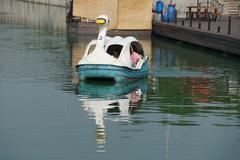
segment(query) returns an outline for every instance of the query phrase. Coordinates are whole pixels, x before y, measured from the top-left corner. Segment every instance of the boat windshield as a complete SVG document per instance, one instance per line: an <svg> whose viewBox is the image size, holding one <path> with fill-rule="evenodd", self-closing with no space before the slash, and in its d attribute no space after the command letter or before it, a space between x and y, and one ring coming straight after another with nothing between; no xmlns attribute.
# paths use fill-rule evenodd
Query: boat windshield
<svg viewBox="0 0 240 160"><path fill-rule="evenodd" d="M96 46L96 44L92 44L89 48L87 52L87 56L88 55L93 52Z"/></svg>
<svg viewBox="0 0 240 160"><path fill-rule="evenodd" d="M118 58L122 50L123 46L121 45L117 45L116 44L108 46L107 51L106 52L111 55L115 57L116 58Z"/></svg>

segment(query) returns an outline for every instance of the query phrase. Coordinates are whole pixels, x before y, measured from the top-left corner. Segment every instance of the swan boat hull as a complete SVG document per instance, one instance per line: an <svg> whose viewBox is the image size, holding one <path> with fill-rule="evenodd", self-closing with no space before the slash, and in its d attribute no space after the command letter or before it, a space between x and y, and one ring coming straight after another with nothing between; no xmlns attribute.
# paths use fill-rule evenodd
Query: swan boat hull
<svg viewBox="0 0 240 160"><path fill-rule="evenodd" d="M80 80L90 80L92 79L97 80L101 80L105 79L112 80L116 82L121 82L135 80L140 78L144 78L148 76L148 66L147 61L145 61L140 69L134 69L122 66L113 65L105 64L85 64L77 65L76 67L78 74Z"/></svg>

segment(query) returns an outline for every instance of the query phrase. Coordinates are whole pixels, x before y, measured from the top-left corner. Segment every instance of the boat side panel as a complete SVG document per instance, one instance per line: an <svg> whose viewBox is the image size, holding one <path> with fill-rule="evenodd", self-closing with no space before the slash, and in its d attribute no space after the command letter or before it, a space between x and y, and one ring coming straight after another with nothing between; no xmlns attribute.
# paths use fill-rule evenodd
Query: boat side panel
<svg viewBox="0 0 240 160"><path fill-rule="evenodd" d="M148 67L147 62L145 62L142 67L141 69L131 69L126 67L122 67L111 65L88 65L78 65L77 68L78 74L80 79L83 80L87 79L88 78L111 78L118 82L119 81L124 81L133 80L135 79L147 77L148 73Z"/></svg>

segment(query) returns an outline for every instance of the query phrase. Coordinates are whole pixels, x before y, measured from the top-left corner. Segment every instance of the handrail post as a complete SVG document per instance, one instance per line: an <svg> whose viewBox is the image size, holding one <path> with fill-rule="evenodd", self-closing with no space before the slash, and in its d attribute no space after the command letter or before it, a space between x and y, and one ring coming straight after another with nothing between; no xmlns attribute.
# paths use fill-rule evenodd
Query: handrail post
<svg viewBox="0 0 240 160"><path fill-rule="evenodd" d="M190 27L192 27L192 25L193 13L191 11L190 18Z"/></svg>
<svg viewBox="0 0 240 160"><path fill-rule="evenodd" d="M210 31L211 27L211 20L209 15L208 17L208 31Z"/></svg>
<svg viewBox="0 0 240 160"><path fill-rule="evenodd" d="M177 10L175 10L175 24L177 24Z"/></svg>
<svg viewBox="0 0 240 160"><path fill-rule="evenodd" d="M228 23L228 34L231 34L231 16L229 16Z"/></svg>
<svg viewBox="0 0 240 160"><path fill-rule="evenodd" d="M219 25L218 27L218 33L220 33L220 29L221 29Z"/></svg>

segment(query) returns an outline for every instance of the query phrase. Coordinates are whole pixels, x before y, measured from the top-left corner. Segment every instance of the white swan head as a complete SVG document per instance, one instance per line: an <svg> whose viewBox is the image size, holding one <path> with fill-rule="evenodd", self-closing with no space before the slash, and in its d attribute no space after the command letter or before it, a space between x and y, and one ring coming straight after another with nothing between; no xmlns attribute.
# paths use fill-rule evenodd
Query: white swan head
<svg viewBox="0 0 240 160"><path fill-rule="evenodd" d="M108 26L109 22L109 20L108 16L104 15L100 15L96 20L96 24L98 24L100 26Z"/></svg>

